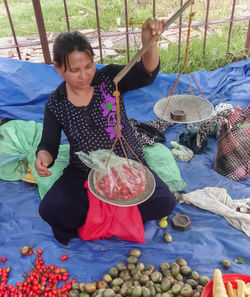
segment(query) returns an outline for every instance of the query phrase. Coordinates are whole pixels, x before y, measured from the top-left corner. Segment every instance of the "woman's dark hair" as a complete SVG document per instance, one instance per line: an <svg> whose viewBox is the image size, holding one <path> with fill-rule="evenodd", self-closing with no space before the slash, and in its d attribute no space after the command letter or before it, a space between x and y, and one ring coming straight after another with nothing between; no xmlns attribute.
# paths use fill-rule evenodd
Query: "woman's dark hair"
<svg viewBox="0 0 250 297"><path fill-rule="evenodd" d="M57 64L60 68L63 64L65 67L65 72L68 64L70 68L70 66L68 62L68 58L69 54L75 50L79 51L84 52L92 59L93 59L94 53L92 47L87 38L85 35L77 31L73 31L71 32L67 32L59 34L56 38L53 47L53 59Z"/></svg>

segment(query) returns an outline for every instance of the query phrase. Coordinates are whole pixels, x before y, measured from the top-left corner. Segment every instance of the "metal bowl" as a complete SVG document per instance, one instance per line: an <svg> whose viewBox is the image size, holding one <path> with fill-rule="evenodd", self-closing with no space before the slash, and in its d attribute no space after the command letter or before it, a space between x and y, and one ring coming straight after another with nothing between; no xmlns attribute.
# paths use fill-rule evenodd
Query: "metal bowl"
<svg viewBox="0 0 250 297"><path fill-rule="evenodd" d="M146 167L146 183L144 191L135 196L131 197L127 199L118 199L120 198L112 199L108 198L96 192L94 187L93 180L93 176L95 171L92 169L89 174L88 177L88 185L89 189L92 193L94 195L101 200L108 203L113 205L125 207L137 205L144 202L151 197L155 189L155 179L153 175L150 170Z"/></svg>
<svg viewBox="0 0 250 297"><path fill-rule="evenodd" d="M177 123L186 124L199 122L207 120L211 116L213 111L214 111L214 107L212 103L202 97L189 95L183 94L185 95L174 95L170 97L165 97L156 102L154 106L154 112L156 116L165 120L173 123ZM186 113L186 116L184 120L176 120L170 115L178 110L180 110Z"/></svg>

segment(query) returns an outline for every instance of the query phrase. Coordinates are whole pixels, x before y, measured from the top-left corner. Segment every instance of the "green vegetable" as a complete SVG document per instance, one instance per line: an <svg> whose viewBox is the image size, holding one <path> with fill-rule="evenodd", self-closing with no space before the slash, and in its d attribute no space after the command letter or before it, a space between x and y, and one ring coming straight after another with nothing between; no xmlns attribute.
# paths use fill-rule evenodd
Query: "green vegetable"
<svg viewBox="0 0 250 297"><path fill-rule="evenodd" d="M90 295L89 294L85 292L81 292L80 295L80 297L89 297Z"/></svg>
<svg viewBox="0 0 250 297"><path fill-rule="evenodd" d="M166 217L161 218L158 222L159 227L164 228L166 228L168 226L167 217L168 219L167 215Z"/></svg>
<svg viewBox="0 0 250 297"><path fill-rule="evenodd" d="M112 280L111 284L112 288L114 286L121 286L123 284L123 280L120 278L116 278Z"/></svg>
<svg viewBox="0 0 250 297"><path fill-rule="evenodd" d="M163 291L166 291L170 289L171 287L171 282L169 278L163 278L162 282L161 283L161 287Z"/></svg>
<svg viewBox="0 0 250 297"><path fill-rule="evenodd" d="M199 284L200 284L204 287L210 280L207 276L200 276L199 280Z"/></svg>
<svg viewBox="0 0 250 297"><path fill-rule="evenodd" d="M151 280L155 283L160 282L162 279L162 274L158 271L156 270L152 272L151 276Z"/></svg>
<svg viewBox="0 0 250 297"><path fill-rule="evenodd" d="M130 256L140 257L141 255L141 251L139 249L133 248L135 249L131 249L129 253L129 257Z"/></svg>
<svg viewBox="0 0 250 297"><path fill-rule="evenodd" d="M166 232L164 232L163 236L164 234L164 241L170 243L172 242L172 235L170 233Z"/></svg>
<svg viewBox="0 0 250 297"><path fill-rule="evenodd" d="M116 268L120 271L126 270L127 267L126 266L124 263L117 263L116 266Z"/></svg>
<svg viewBox="0 0 250 297"><path fill-rule="evenodd" d="M142 292L142 296L145 297L150 297L151 296L150 291L147 287L143 287Z"/></svg>
<svg viewBox="0 0 250 297"><path fill-rule="evenodd" d="M227 259L225 259L222 261L222 265L223 269L230 269L231 267L231 261Z"/></svg>
<svg viewBox="0 0 250 297"><path fill-rule="evenodd" d="M235 259L234 262L242 264L246 263L245 262L245 258L243 257L239 257Z"/></svg>
<svg viewBox="0 0 250 297"><path fill-rule="evenodd" d="M181 293L181 295L185 297L189 297L193 295L193 289L189 286L183 286L180 293Z"/></svg>
<svg viewBox="0 0 250 297"><path fill-rule="evenodd" d="M176 263L180 265L181 266L188 266L188 265L187 261L183 258L178 258L177 260L176 258Z"/></svg>
<svg viewBox="0 0 250 297"><path fill-rule="evenodd" d="M113 277L117 277L119 273L119 270L115 267L111 267L109 270L109 274Z"/></svg>
<svg viewBox="0 0 250 297"><path fill-rule="evenodd" d="M174 261L171 265L171 269L170 269L173 276L177 276L180 272L180 266L175 262Z"/></svg>
<svg viewBox="0 0 250 297"><path fill-rule="evenodd" d="M199 274L198 272L193 270L191 273L191 278L193 278L195 280L199 280L200 275Z"/></svg>
<svg viewBox="0 0 250 297"><path fill-rule="evenodd" d="M115 296L115 292L111 289L105 289L103 292L102 296L105 297L114 297Z"/></svg>
<svg viewBox="0 0 250 297"><path fill-rule="evenodd" d="M189 266L185 265L183 266L181 266L180 269L181 274L186 276L190 274L191 274L192 270Z"/></svg>
<svg viewBox="0 0 250 297"><path fill-rule="evenodd" d="M175 295L180 293L182 287L180 286L182 285L180 285L176 283L176 284L173 285L171 289L172 289L172 291Z"/></svg>
<svg viewBox="0 0 250 297"><path fill-rule="evenodd" d="M193 279L188 279L187 278L186 283L190 284L193 289L195 289L198 284L197 281L196 281Z"/></svg>
<svg viewBox="0 0 250 297"><path fill-rule="evenodd" d="M70 297L79 297L79 291L75 289L74 289L70 291L69 294Z"/></svg>
<svg viewBox="0 0 250 297"><path fill-rule="evenodd" d="M108 283L110 283L112 280L112 276L109 274L104 274L103 276L103 280Z"/></svg>
<svg viewBox="0 0 250 297"><path fill-rule="evenodd" d="M137 264L138 262L138 257L133 255L129 256L128 256L126 261L127 261L128 264Z"/></svg>
<svg viewBox="0 0 250 297"><path fill-rule="evenodd" d="M140 297L142 294L142 287L140 286L136 286L132 289L131 296L132 297Z"/></svg>

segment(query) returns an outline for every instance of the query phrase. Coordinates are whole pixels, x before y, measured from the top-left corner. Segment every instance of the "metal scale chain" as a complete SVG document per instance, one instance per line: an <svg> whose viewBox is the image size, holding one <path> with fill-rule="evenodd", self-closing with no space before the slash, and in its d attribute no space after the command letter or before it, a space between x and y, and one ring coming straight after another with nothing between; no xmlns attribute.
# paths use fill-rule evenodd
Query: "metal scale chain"
<svg viewBox="0 0 250 297"><path fill-rule="evenodd" d="M107 161L106 165L107 165L109 161L115 146L118 140L120 142L122 149L130 167L129 161L127 155L124 145L121 140L123 140L139 162L141 163L140 159L128 143L121 133L120 126L120 93L118 89L118 84L123 77L127 74L137 61L139 61L142 56L152 45L158 38L158 36L154 36L142 47L125 67L114 77L113 81L115 85L116 89L113 94L116 98L116 105L117 127L117 136L112 146L110 155ZM166 22L163 28L162 33L185 11L188 7L189 5L193 4L194 0L188 0L170 19Z"/></svg>

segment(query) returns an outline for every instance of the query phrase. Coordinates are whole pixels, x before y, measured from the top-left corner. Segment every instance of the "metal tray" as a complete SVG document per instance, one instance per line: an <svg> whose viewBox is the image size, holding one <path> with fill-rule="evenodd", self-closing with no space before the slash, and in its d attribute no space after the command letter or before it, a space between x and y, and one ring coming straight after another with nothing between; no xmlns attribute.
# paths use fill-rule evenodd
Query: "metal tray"
<svg viewBox="0 0 250 297"><path fill-rule="evenodd" d="M126 199L127 200L121 199L112 199L108 198L103 195L97 193L95 190L93 183L93 178L94 170L92 169L89 174L88 177L88 185L89 189L92 193L94 195L101 200L108 203L113 205L125 207L137 205L144 202L151 197L155 189L155 179L153 175L150 170L146 167L146 185L144 191L140 193L136 196Z"/></svg>
<svg viewBox="0 0 250 297"><path fill-rule="evenodd" d="M199 96L194 96L185 94L183 95L174 95L170 97L165 97L156 102L154 106L154 112L156 116L165 120L173 123L177 123L186 124L199 122L207 120L211 116L213 111L214 111L214 107L212 103L205 99ZM176 110L180 110L186 112L186 119L183 121L177 120L173 120L171 116L171 112L175 112Z"/></svg>

